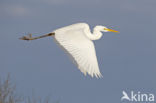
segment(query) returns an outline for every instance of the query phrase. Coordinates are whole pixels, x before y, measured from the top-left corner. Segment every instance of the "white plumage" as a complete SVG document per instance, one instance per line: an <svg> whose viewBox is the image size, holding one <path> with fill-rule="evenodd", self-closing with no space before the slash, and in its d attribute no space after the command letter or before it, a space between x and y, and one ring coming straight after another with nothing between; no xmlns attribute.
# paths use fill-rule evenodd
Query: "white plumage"
<svg viewBox="0 0 156 103"><path fill-rule="evenodd" d="M87 73L93 77L93 76L100 77L102 76L100 72L98 64L95 50L93 42L88 38L87 37L85 34L83 26L80 25L87 25L80 23L82 24L77 24L62 28L55 31L54 30L55 34L54 38L56 39L56 40L63 48L64 49L70 54L76 63L76 64L82 73L83 72L86 76L86 72Z"/></svg>
<svg viewBox="0 0 156 103"><path fill-rule="evenodd" d="M97 26L93 29L93 33L91 33L90 29L88 24L84 23L79 23L71 25L65 27L54 30L53 32L39 37L33 38L32 39L31 34L29 37L25 37L25 36L20 39L25 40L32 40L48 36L54 36L55 41L71 56L73 60L76 64L78 68L84 75L88 74L93 77L98 77L96 78L102 77L101 73L100 72L96 55L96 53L94 45L95 44L91 41L93 40L97 40L101 38L102 36L102 31L105 32L119 32L114 30L106 28L105 26Z"/></svg>

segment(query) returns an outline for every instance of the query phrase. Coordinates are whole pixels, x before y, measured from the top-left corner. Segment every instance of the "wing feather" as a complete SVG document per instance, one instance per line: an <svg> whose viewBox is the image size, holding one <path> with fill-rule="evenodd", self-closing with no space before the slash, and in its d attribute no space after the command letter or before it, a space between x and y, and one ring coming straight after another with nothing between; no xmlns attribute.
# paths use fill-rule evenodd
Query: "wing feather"
<svg viewBox="0 0 156 103"><path fill-rule="evenodd" d="M55 34L54 38L57 43L70 55L76 64L78 68L85 76L87 73L93 77L96 76L97 78L102 76L100 72L97 59L94 45L92 41L86 37L86 36L82 28L76 28L74 29L66 28L64 29L65 28L61 29L55 31L54 30Z"/></svg>

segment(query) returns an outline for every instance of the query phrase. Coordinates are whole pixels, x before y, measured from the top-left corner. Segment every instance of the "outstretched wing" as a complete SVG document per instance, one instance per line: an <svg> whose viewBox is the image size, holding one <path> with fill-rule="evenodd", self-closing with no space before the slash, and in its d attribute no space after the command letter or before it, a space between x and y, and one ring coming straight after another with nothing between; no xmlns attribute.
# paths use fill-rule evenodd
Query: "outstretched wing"
<svg viewBox="0 0 156 103"><path fill-rule="evenodd" d="M79 26L72 28L74 27L69 26L69 27L62 28L55 31L55 35L54 37L57 43L71 56L76 63L76 64L82 73L84 73L85 76L87 73L93 77L94 76L98 77L102 77L101 73L100 72L97 60L96 53L93 42L87 38L84 32L84 29L82 28L77 27Z"/></svg>

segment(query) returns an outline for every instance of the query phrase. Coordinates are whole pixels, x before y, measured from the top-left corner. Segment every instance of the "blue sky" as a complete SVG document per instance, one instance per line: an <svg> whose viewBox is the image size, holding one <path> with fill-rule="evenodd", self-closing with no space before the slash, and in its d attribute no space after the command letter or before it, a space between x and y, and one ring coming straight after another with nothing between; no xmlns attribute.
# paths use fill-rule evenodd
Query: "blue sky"
<svg viewBox="0 0 156 103"><path fill-rule="evenodd" d="M120 99L123 90L128 91L135 90L133 91L149 92L156 93L156 80L155 82L156 74L156 46L155 48L156 40L155 30L156 20L156 0L98 0L94 1L86 0L28 0L0 0L0 28L1 26L0 35L0 77L5 77L10 72L12 81L16 83L18 91L25 96L31 95L33 90L40 96L46 96L52 93L52 99L56 100L59 99L61 103L96 103L100 102L109 103L121 102ZM99 40L94 42L101 71L103 75L102 79L91 78L90 76L84 76L76 67L64 53L55 43L51 37L28 42L19 40L18 38L28 33L32 33L36 36L48 33L60 27L72 24L78 22L85 22L89 24L91 28L99 24L120 31L120 34L108 33L104 33L104 36Z"/></svg>

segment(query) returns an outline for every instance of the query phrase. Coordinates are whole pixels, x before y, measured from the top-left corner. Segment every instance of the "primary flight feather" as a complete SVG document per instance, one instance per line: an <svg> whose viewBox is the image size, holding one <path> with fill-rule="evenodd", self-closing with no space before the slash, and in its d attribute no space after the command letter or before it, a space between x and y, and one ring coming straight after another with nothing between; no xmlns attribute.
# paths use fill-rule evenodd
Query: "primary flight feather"
<svg viewBox="0 0 156 103"><path fill-rule="evenodd" d="M119 32L111 29L108 29L107 27L99 25L94 27L93 32L92 34L91 32L88 24L84 23L76 23L78 24L73 24L68 26L57 29L50 33L45 35L33 38L31 35L31 33L29 36L25 36L19 39L26 40L32 40L48 36L53 36L55 40L60 46L62 48L70 55L77 66L84 75L88 74L93 77L98 77L96 78L102 77L101 73L100 72L96 55L96 50L95 52L94 42L93 44L92 40L97 40L101 38L102 37L102 33L100 32Z"/></svg>

